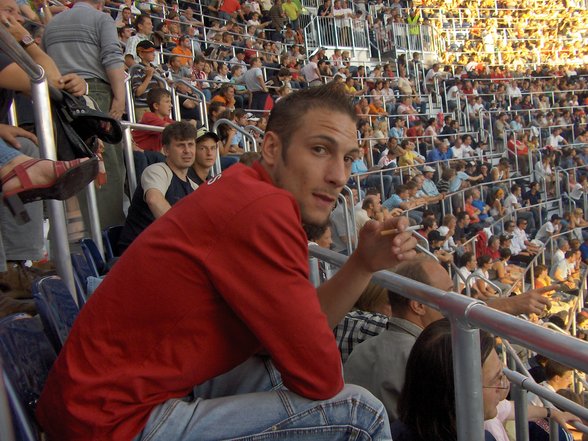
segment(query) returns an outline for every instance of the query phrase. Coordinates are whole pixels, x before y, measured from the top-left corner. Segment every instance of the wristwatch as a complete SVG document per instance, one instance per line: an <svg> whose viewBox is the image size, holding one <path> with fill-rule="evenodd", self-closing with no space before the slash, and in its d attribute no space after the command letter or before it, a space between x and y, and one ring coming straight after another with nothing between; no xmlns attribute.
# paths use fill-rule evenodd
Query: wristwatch
<svg viewBox="0 0 588 441"><path fill-rule="evenodd" d="M35 41L30 34L26 34L19 42L22 47L26 49L28 47L35 43Z"/></svg>

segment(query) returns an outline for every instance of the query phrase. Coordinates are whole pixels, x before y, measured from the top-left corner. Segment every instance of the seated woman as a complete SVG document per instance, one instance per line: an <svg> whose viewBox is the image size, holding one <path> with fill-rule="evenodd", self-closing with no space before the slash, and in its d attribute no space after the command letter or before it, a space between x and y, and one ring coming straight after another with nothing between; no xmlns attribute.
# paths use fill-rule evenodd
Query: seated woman
<svg viewBox="0 0 588 441"><path fill-rule="evenodd" d="M572 306L572 302L575 298L575 297L560 291L562 288L567 289L560 284L555 282L548 274L548 269L546 265L539 264L534 268L535 280L534 279L535 288L553 288L549 291L542 294L549 298L551 303L551 308L546 312L550 315L557 314L563 311L568 312Z"/></svg>
<svg viewBox="0 0 588 441"><path fill-rule="evenodd" d="M496 273L496 279L495 283L502 288L510 289L511 286L515 285L519 285L516 290L520 291L521 285L522 269L515 265L508 265L508 261L512 254L509 248L504 247L499 250L500 258L493 264L492 268Z"/></svg>
<svg viewBox="0 0 588 441"><path fill-rule="evenodd" d="M494 219L498 219L504 216L505 212L505 208L504 208L503 204L505 193L502 188L498 188L493 191L488 200L487 203L490 207L489 213Z"/></svg>
<svg viewBox="0 0 588 441"><path fill-rule="evenodd" d="M487 255L484 255L477 258L477 269L473 272L476 276L484 277L482 278L475 278L475 287L478 294L476 297L484 301L496 297L499 293L485 280L490 280L489 270L492 268L493 263L491 257Z"/></svg>
<svg viewBox="0 0 588 441"><path fill-rule="evenodd" d="M446 318L431 324L425 328L416 341L409 356L406 368L406 378L398 403L399 420L392 424L391 429L392 436L395 441L453 441L457 439L455 392L450 323ZM495 349L495 338L481 330L480 337L482 390L484 426L486 440L509 439L501 421L514 419L514 405L505 399L510 387L508 380L502 372L503 365ZM528 418L532 420L545 418L549 415L562 426L571 421L581 421L577 416L554 409L549 409L529 405L528 410Z"/></svg>

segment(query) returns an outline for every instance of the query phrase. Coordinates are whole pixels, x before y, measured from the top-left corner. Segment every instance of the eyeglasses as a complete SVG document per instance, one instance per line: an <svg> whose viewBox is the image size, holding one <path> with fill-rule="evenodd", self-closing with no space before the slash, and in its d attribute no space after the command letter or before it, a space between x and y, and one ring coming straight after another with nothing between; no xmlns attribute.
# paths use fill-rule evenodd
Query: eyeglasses
<svg viewBox="0 0 588 441"><path fill-rule="evenodd" d="M486 386L482 386L482 388L495 389L502 390L506 390L510 388L510 383L508 379L504 374L505 373L501 373L501 375L496 379L495 384Z"/></svg>

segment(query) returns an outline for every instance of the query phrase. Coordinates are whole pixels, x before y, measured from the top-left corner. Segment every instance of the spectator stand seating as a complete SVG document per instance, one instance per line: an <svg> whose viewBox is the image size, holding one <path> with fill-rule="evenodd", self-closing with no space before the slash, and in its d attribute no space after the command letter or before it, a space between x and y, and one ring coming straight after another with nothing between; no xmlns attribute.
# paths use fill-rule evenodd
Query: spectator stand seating
<svg viewBox="0 0 588 441"><path fill-rule="evenodd" d="M40 439L34 421L35 408L50 369L56 357L56 353L44 332L40 321L25 314L15 314L0 320L0 356L3 366L3 375L7 388L8 399L12 409L16 424L17 439L29 441Z"/></svg>
<svg viewBox="0 0 588 441"><path fill-rule="evenodd" d="M98 273L94 271L94 265L86 258L84 254L76 253L71 253L71 259L74 275L74 281L76 288L76 299L80 307L86 302L88 295L87 281L89 277L99 277Z"/></svg>
<svg viewBox="0 0 588 441"><path fill-rule="evenodd" d="M104 229L102 233L105 252L107 261L120 256L120 254L117 247L120 236L123 229L123 225L119 225L113 226Z"/></svg>
<svg viewBox="0 0 588 441"><path fill-rule="evenodd" d="M60 351L79 312L79 308L75 303L71 294L64 282L58 276L48 276L35 281L32 288L33 292L33 297L43 324L44 329L56 352Z"/></svg>

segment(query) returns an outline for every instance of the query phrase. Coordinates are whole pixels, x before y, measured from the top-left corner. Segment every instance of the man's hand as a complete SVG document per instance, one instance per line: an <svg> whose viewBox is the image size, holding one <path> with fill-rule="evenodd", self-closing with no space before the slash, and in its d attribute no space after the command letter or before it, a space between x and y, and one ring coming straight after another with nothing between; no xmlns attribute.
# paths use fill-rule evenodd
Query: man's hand
<svg viewBox="0 0 588 441"><path fill-rule="evenodd" d="M575 421L577 422L581 422L580 418L568 412L564 412L557 409L551 408L551 416L558 424L564 428L567 426L565 425Z"/></svg>
<svg viewBox="0 0 588 441"><path fill-rule="evenodd" d="M151 79L154 73L155 73L155 69L151 66L147 66L145 69L145 77Z"/></svg>
<svg viewBox="0 0 588 441"><path fill-rule="evenodd" d="M85 80L78 75L74 73L70 73L62 76L58 81L59 85L66 91L70 93L75 96L82 96L86 94L87 89L87 85Z"/></svg>
<svg viewBox="0 0 588 441"><path fill-rule="evenodd" d="M115 98L113 98L111 105L110 112L109 112L111 116L115 119L120 120L126 108L124 100L119 100Z"/></svg>
<svg viewBox="0 0 588 441"><path fill-rule="evenodd" d="M530 290L522 294L506 298L498 299L488 304L494 308L514 315L525 314L534 314L541 315L547 309L551 308L551 303L548 297L543 294L551 289L549 287Z"/></svg>
<svg viewBox="0 0 588 441"><path fill-rule="evenodd" d="M13 147L17 149L21 149L21 144L18 142L17 137L21 137L29 139L38 145L38 140L36 136L32 133L18 127L13 126L4 124L0 124L0 138L2 139Z"/></svg>
<svg viewBox="0 0 588 441"><path fill-rule="evenodd" d="M0 22L4 25L11 35L15 38L17 42L20 42L25 36L30 34L13 16L8 14L4 12L0 12Z"/></svg>
<svg viewBox="0 0 588 441"><path fill-rule="evenodd" d="M370 221L360 230L358 247L354 255L356 255L367 271L372 272L390 268L402 261L409 260L415 257L416 253L415 249L417 241L410 232L403 232L409 225L409 220L405 217L392 217L383 222ZM398 230L397 234L391 234L383 237L381 233L386 230Z"/></svg>

